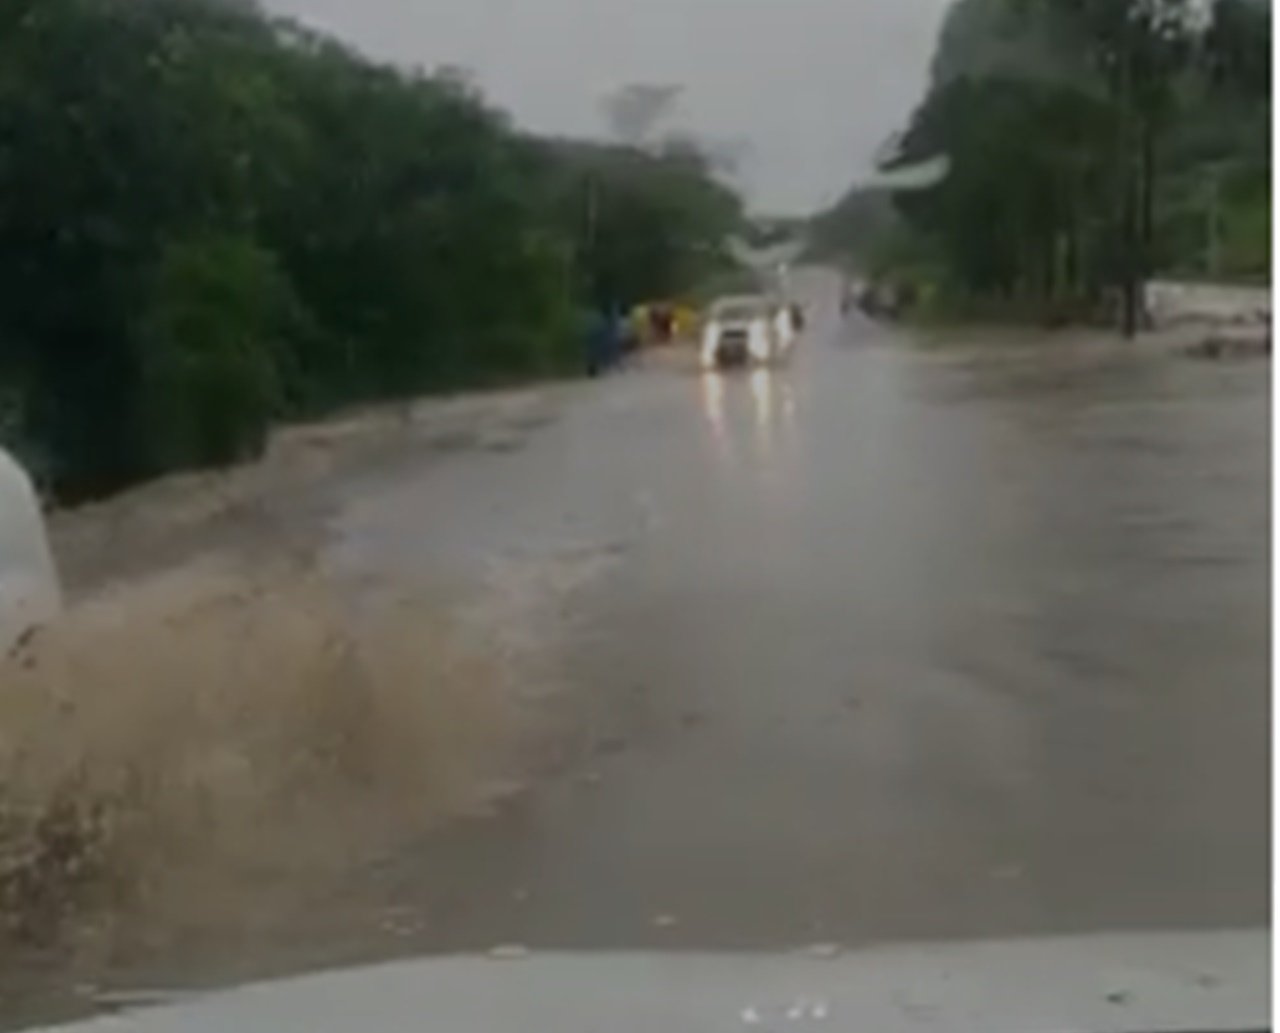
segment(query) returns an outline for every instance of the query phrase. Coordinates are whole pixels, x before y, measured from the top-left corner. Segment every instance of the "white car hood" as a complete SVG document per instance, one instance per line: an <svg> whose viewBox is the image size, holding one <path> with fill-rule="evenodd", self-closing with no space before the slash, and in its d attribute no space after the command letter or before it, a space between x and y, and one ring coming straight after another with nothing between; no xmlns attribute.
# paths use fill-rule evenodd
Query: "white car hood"
<svg viewBox="0 0 1280 1033"><path fill-rule="evenodd" d="M97 1033L640 1033L741 1033L807 1029L857 1033L1149 1033L1259 1030L1269 1026L1270 936L1260 931L1197 934L1109 935L1065 939L898 947L844 953L832 948L815 948L786 955L527 955L512 949L491 957L426 960L306 977L101 1018L69 1029Z"/></svg>
<svg viewBox="0 0 1280 1033"><path fill-rule="evenodd" d="M45 622L57 614L61 605L60 592L38 499L29 479L18 463L0 448L0 654L6 653L15 640L31 627Z"/></svg>

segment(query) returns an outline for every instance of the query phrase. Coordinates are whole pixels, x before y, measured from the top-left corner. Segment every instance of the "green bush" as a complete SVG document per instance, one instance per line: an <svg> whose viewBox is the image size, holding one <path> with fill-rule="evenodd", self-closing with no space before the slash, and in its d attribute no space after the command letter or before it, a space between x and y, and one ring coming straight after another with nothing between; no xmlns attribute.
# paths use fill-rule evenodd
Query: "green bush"
<svg viewBox="0 0 1280 1033"><path fill-rule="evenodd" d="M578 306L648 297L686 286L701 276L742 213L739 200L693 157L529 138L455 79L377 65L330 38L265 14L256 4L208 0L3 0L0 4L0 372L24 388L23 430L49 458L64 499L101 495L160 470L235 460L259 448L272 417L313 416L356 403L559 372L581 361L571 313Z"/></svg>
<svg viewBox="0 0 1280 1033"><path fill-rule="evenodd" d="M148 304L137 330L141 374L144 447L150 466L156 470L229 463L255 455L263 446L270 422L281 404L280 361L286 350L285 336L295 304L286 281L273 258L246 238L211 235L181 240L165 247L150 284Z"/></svg>

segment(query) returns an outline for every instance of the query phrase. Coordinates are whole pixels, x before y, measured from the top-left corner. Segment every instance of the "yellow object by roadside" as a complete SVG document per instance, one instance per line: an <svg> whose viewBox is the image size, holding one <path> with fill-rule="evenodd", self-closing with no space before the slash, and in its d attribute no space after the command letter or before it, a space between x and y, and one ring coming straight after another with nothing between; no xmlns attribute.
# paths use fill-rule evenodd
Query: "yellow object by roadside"
<svg viewBox="0 0 1280 1033"><path fill-rule="evenodd" d="M700 317L698 311L687 305L676 306L674 313L674 331L676 339L684 339L696 336L700 322Z"/></svg>
<svg viewBox="0 0 1280 1033"><path fill-rule="evenodd" d="M641 305L635 307L632 311L630 317L631 328L637 341L646 346L650 343L650 325L649 310L647 306Z"/></svg>

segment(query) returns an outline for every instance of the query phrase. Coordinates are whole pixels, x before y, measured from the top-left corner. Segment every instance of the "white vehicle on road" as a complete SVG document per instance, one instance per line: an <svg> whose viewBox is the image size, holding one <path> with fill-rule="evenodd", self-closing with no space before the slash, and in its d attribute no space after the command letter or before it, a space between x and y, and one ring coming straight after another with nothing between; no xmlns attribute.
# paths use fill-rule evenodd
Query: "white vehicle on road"
<svg viewBox="0 0 1280 1033"><path fill-rule="evenodd" d="M37 495L26 472L4 449L0 448L0 657L4 656L30 631L56 616L61 607L61 594L47 538L42 512Z"/></svg>
<svg viewBox="0 0 1280 1033"><path fill-rule="evenodd" d="M739 366L775 364L785 359L791 352L799 332L794 308L784 303L762 295L726 298L718 301L711 307L701 346L701 363L705 371Z"/></svg>

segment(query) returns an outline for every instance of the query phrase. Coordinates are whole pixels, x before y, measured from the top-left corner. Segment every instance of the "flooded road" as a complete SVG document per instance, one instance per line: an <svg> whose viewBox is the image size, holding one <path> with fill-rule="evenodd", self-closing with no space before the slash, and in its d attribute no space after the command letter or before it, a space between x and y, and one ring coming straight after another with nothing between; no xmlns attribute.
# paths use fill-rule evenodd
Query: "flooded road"
<svg viewBox="0 0 1280 1033"><path fill-rule="evenodd" d="M116 585L125 595L82 598L77 613L117 612L131 630L93 677L132 689L106 745L150 769L169 814L217 804L225 820L203 839L190 821L156 829L200 844L205 866L174 866L173 909L156 891L77 944L0 978L0 1026L87 1014L150 988L214 986L390 958L495 950L720 950L1266 927L1269 901L1269 362L1196 360L1157 340L1128 346L1101 336L892 330L837 317L838 285L817 274L806 282L814 328L789 368L706 378L678 351L604 381L450 400L292 432L265 463L221 478L158 484L56 527L55 545L73 590ZM330 739L345 744L362 782L287 777ZM183 564L154 583L130 571L167 570L177 555L228 561L229 591L209 600ZM251 680L235 675L240 624L255 626ZM195 595L195 610L166 613L167 585ZM289 804L300 785L315 813ZM273 581L274 563L306 577ZM199 691L183 673L197 655Z"/></svg>
<svg viewBox="0 0 1280 1033"><path fill-rule="evenodd" d="M404 855L377 873L375 897L416 916L397 952L470 950L517 942L534 948L761 947L1115 930L1262 926L1268 917L1268 364L1205 364L1152 349L1091 341L928 342L833 317L831 286L815 279L816 328L792 367L772 373L708 378L660 367L568 391L525 435L415 469L379 470L345 487L335 521L336 563L381 577L420 574L448 583L488 585L475 604L509 633L551 641L567 725L553 777L494 819L471 824Z"/></svg>

